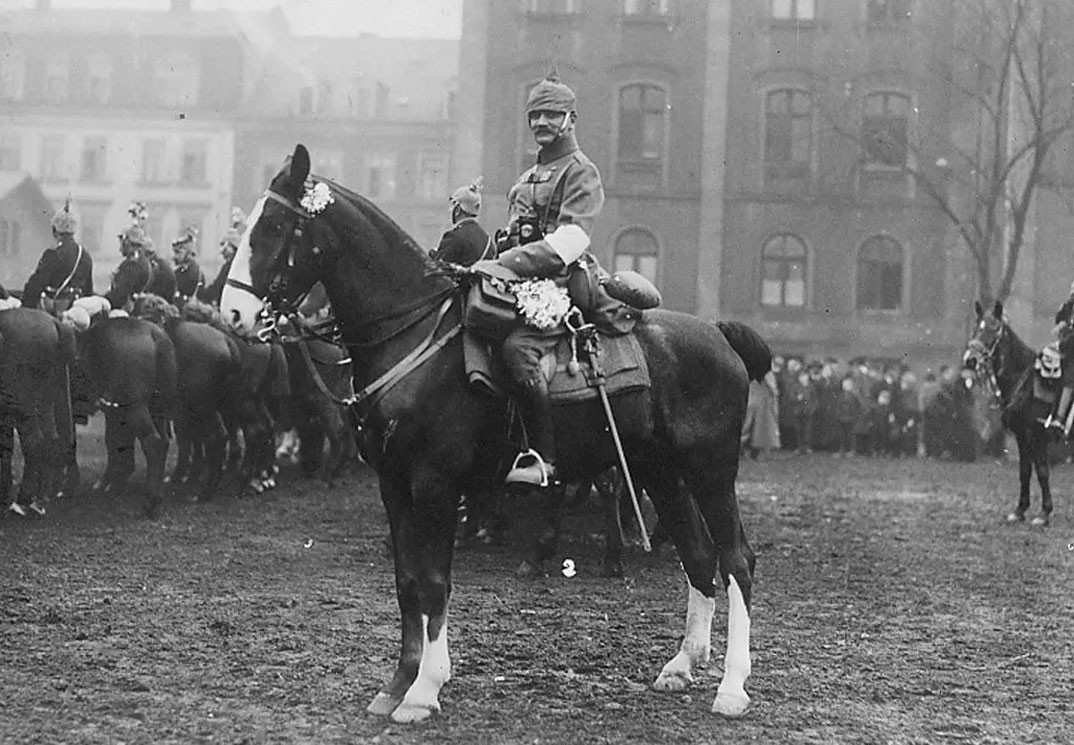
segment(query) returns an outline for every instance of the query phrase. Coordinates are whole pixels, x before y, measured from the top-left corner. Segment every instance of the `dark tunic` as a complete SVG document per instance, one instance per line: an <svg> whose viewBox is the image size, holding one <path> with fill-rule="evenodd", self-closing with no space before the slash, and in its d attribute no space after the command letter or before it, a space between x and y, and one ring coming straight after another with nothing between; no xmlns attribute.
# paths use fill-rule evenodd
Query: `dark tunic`
<svg viewBox="0 0 1074 745"><path fill-rule="evenodd" d="M459 221L448 231L444 233L437 248L432 251L430 255L434 259L469 267L478 260L495 258L495 250L488 235L475 218L467 217Z"/></svg>
<svg viewBox="0 0 1074 745"><path fill-rule="evenodd" d="M175 278L176 284L175 301L179 304L185 304L186 301L200 292L205 284L204 274L195 260L191 260L185 263L177 265L175 269Z"/></svg>
<svg viewBox="0 0 1074 745"><path fill-rule="evenodd" d="M56 246L45 251L41 257L35 270L25 285L22 302L24 307L38 308L42 292L54 300L61 285L71 276L71 280L63 290L62 294L72 297L77 297L93 294L93 259L87 251L82 251L79 259L79 245L70 234L62 234Z"/></svg>
<svg viewBox="0 0 1074 745"><path fill-rule="evenodd" d="M213 282L203 288L198 294L199 299L210 304L219 305L221 297L231 266L232 260L228 259L223 264Z"/></svg>
<svg viewBox="0 0 1074 745"><path fill-rule="evenodd" d="M113 273L111 287L106 296L113 309L121 309L125 307L134 294L146 291L150 276L150 270L149 261L144 254L139 251L127 256Z"/></svg>
<svg viewBox="0 0 1074 745"><path fill-rule="evenodd" d="M151 266L151 275L148 285L144 291L158 295L170 302L176 296L177 286L175 271L170 262L154 252L147 255Z"/></svg>

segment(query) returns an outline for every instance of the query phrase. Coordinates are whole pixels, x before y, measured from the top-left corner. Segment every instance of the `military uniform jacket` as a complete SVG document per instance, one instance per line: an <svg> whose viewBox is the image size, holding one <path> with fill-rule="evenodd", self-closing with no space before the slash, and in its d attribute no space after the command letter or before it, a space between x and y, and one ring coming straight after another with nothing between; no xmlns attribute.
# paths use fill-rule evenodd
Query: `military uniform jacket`
<svg viewBox="0 0 1074 745"><path fill-rule="evenodd" d="M126 257L116 269L112 276L111 287L106 296L112 308L120 309L125 307L135 293L145 292L150 280L150 266L149 261L145 255L139 251Z"/></svg>
<svg viewBox="0 0 1074 745"><path fill-rule="evenodd" d="M562 225L575 224L589 236L604 203L604 193L601 178L595 165L579 148L572 134L562 138L539 151L537 163L522 174L508 192L509 212L509 231L525 249L501 254L500 262L521 276L552 277L563 273L566 267L560 257L544 238ZM527 225L534 224L540 229L537 241L525 235Z"/></svg>
<svg viewBox="0 0 1074 745"><path fill-rule="evenodd" d="M1074 326L1074 294L1072 294L1063 304L1056 313L1054 324L1065 323L1069 326Z"/></svg>
<svg viewBox="0 0 1074 745"><path fill-rule="evenodd" d="M153 252L147 255L151 269L151 275L147 286L143 292L153 293L171 302L175 297L177 289L176 275L174 269L169 261Z"/></svg>
<svg viewBox="0 0 1074 745"><path fill-rule="evenodd" d="M216 278L208 285L198 292L198 298L204 302L216 305L219 305L224 287L233 261L229 259L224 262L219 271Z"/></svg>
<svg viewBox="0 0 1074 745"><path fill-rule="evenodd" d="M495 258L495 249L488 234L473 217L468 217L459 221L448 231L444 233L437 248L432 251L430 255L434 259L469 267L478 260Z"/></svg>
<svg viewBox="0 0 1074 745"><path fill-rule="evenodd" d="M174 272L176 285L175 298L177 302L183 303L201 291L205 284L204 276L200 267L196 261L192 260L183 264L177 265Z"/></svg>
<svg viewBox="0 0 1074 745"><path fill-rule="evenodd" d="M35 270L25 285L22 302L24 307L37 308L42 294L46 292L52 297L70 275L71 279L64 289L64 293L76 296L93 295L93 262L89 252L82 250L79 259L80 247L71 235L63 234L55 247L45 250Z"/></svg>

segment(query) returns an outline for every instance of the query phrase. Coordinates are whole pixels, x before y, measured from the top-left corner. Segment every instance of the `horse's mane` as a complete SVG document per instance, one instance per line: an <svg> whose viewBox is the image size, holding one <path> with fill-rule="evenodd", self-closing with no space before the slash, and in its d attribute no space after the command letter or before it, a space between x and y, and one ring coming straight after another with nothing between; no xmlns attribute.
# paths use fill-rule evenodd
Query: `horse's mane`
<svg viewBox="0 0 1074 745"><path fill-rule="evenodd" d="M235 330L229 327L224 321L218 309L214 306L194 298L190 298L183 307L180 314L182 320L190 322L206 324L231 336L235 336Z"/></svg>
<svg viewBox="0 0 1074 745"><path fill-rule="evenodd" d="M402 245L422 259L426 263L431 265L432 261L425 250L405 230L377 205L368 198L332 180L316 176L316 180L328 183L334 191L354 204L362 214L378 231L395 234Z"/></svg>

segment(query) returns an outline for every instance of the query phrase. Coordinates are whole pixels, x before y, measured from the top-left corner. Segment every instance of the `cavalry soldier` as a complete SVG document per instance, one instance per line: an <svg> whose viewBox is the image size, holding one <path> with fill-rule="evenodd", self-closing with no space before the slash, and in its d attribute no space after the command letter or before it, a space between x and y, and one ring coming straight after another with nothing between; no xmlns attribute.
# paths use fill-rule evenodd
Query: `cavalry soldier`
<svg viewBox="0 0 1074 745"><path fill-rule="evenodd" d="M232 227L225 234L220 244L223 263L214 281L203 288L198 294L198 298L203 301L218 306L235 255L241 241L241 233L238 228Z"/></svg>
<svg viewBox="0 0 1074 745"><path fill-rule="evenodd" d="M182 236L172 242L172 249L175 268L176 292L173 300L177 306L182 307L192 297L196 296L205 286L205 278L196 258L198 248L197 244L198 232L196 228L188 227Z"/></svg>
<svg viewBox="0 0 1074 745"><path fill-rule="evenodd" d="M598 168L580 150L575 135L576 95L552 73L530 90L526 105L527 124L538 146L537 163L523 173L508 193L509 223L506 231L498 234L501 252L497 261L523 278L553 278L558 286L567 286L571 271L592 258L588 253L591 228L604 203L604 193ZM548 385L539 363L542 356L554 349L562 329L543 330L517 322L500 349L505 369L514 386L531 450L538 454L518 458L506 481L546 486L555 481L555 443Z"/></svg>
<svg viewBox="0 0 1074 745"><path fill-rule="evenodd" d="M58 244L44 252L35 270L25 285L22 302L24 307L35 308L40 307L57 315L70 306L71 302L81 296L93 294L93 264L91 255L76 241L74 235L77 229L77 221L70 208L70 200L52 217L52 233Z"/></svg>
<svg viewBox="0 0 1074 745"><path fill-rule="evenodd" d="M495 249L490 237L476 220L481 208L481 181L479 177L474 183L457 188L448 199L452 205L451 219L454 227L443 234L438 246L430 254L433 259L463 266L470 266L477 261L495 258Z"/></svg>
<svg viewBox="0 0 1074 745"><path fill-rule="evenodd" d="M132 225L119 235L120 251L125 258L112 274L111 288L105 296L113 309L129 310L133 295L146 291L152 278L152 268L145 249L153 243L140 225Z"/></svg>
<svg viewBox="0 0 1074 745"><path fill-rule="evenodd" d="M1057 311L1054 319L1055 325L1053 330L1060 355L1062 368L1061 378L1063 386L1055 410L1044 422L1046 429L1055 430L1069 436L1073 422L1069 422L1071 403L1074 398L1074 282L1072 282L1069 296Z"/></svg>

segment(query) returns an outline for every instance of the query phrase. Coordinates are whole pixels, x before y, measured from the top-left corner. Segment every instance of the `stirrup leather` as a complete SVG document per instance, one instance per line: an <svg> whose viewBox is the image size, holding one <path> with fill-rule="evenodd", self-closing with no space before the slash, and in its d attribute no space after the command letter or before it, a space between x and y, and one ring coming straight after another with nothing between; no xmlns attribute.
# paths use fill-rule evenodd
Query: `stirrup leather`
<svg viewBox="0 0 1074 745"><path fill-rule="evenodd" d="M518 454L515 459L510 470L505 478L505 483L509 484L516 483L523 483L544 488L550 485L552 476L554 472L552 466L546 462L536 450L531 448Z"/></svg>

